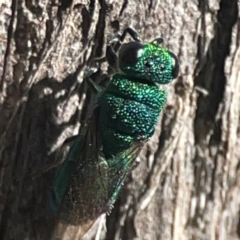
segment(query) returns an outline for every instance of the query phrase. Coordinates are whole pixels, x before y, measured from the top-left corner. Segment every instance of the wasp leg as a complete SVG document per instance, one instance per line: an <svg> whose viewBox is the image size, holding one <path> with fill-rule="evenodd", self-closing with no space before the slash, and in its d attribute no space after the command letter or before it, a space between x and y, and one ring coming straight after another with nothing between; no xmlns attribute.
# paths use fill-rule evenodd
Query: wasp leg
<svg viewBox="0 0 240 240"><path fill-rule="evenodd" d="M110 67L115 71L116 71L118 67L117 64L117 57L116 53L113 49L112 46L107 46L106 54L106 58L108 62Z"/></svg>
<svg viewBox="0 0 240 240"><path fill-rule="evenodd" d="M94 67L90 67L92 68L89 68L85 71L84 76L84 77L87 81L87 83L90 88L93 92L97 94L98 93L103 92L101 91L105 88L103 88L92 79L92 76L97 73L99 69Z"/></svg>
<svg viewBox="0 0 240 240"><path fill-rule="evenodd" d="M119 49L127 34L129 34L132 38L134 40L137 42L141 42L141 41L136 31L130 27L126 28L123 32L122 35L119 36L119 40L117 42L114 47L114 51L117 52Z"/></svg>
<svg viewBox="0 0 240 240"><path fill-rule="evenodd" d="M141 41L137 33L133 28L129 27L127 28L122 32L124 33L120 36L119 40L120 38L120 41L123 41L125 39L127 32L131 37L133 37L131 38L137 42L141 42Z"/></svg>
<svg viewBox="0 0 240 240"><path fill-rule="evenodd" d="M79 135L76 135L72 136L68 138L63 142L62 146L63 146L73 143L78 139L79 139Z"/></svg>
<svg viewBox="0 0 240 240"><path fill-rule="evenodd" d="M133 29L129 27L123 31L122 35L118 35L114 37L115 38L110 41L110 45L107 47L106 54L106 58L108 62L112 69L116 71L118 67L117 62L117 56L116 52L118 51L122 44L127 34L129 34L132 38L134 40L137 42L141 42L141 41L136 31ZM114 46L113 42L115 41L116 38L117 40Z"/></svg>
<svg viewBox="0 0 240 240"><path fill-rule="evenodd" d="M133 29L129 27L123 31L122 35L117 35L111 40L109 45L107 46L106 53L106 59L112 69L116 72L118 68L117 60L118 58L116 52L117 54L117 52L121 46L127 34L129 34L132 38L134 40L137 42L141 42L141 41L136 31ZM116 39L116 43L114 45L114 43Z"/></svg>
<svg viewBox="0 0 240 240"><path fill-rule="evenodd" d="M125 29L122 34L118 34L113 37L108 44L109 44L108 48L110 48L105 51L107 52L106 55L110 56L109 57L109 61L107 56L106 57L107 61L110 63L113 61L115 63L117 58L116 56L116 52L118 51L122 44L127 34L129 34L133 40L137 42L141 42L141 41L137 33L133 28L129 27ZM102 62L106 59L104 58L95 58L94 61ZM114 47L109 47L112 46L114 45ZM113 48L114 50L110 49ZM115 43L115 45L113 44Z"/></svg>
<svg viewBox="0 0 240 240"><path fill-rule="evenodd" d="M92 78L87 78L88 82L87 82L89 87L91 88L93 92L98 93L102 92L104 89L103 87L102 87L91 79Z"/></svg>

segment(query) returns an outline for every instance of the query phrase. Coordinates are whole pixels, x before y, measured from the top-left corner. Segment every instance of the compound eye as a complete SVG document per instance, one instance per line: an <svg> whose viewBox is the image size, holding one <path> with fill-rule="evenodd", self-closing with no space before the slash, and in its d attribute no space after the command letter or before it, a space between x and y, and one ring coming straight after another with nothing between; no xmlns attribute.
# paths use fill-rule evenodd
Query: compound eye
<svg viewBox="0 0 240 240"><path fill-rule="evenodd" d="M124 67L131 66L135 65L138 61L141 55L142 49L143 49L143 45L141 43L137 42L129 42L131 43L123 44L119 52L119 66L122 70Z"/></svg>
<svg viewBox="0 0 240 240"><path fill-rule="evenodd" d="M173 79L177 78L179 71L179 62L177 57L176 56L176 55L169 51L170 54L172 58L172 75Z"/></svg>

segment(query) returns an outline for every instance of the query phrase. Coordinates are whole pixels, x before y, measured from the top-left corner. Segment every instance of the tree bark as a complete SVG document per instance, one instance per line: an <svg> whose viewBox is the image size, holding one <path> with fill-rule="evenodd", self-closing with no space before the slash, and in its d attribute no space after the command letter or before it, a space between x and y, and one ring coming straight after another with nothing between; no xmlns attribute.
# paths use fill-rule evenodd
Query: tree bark
<svg viewBox="0 0 240 240"><path fill-rule="evenodd" d="M67 151L64 141L70 137L77 134L86 116L92 94L83 78L85 72L91 67L101 67L93 77L104 86L109 80L106 74L107 65L104 61L98 66L93 59L104 57L107 41L117 32L131 25L138 32L143 42L148 42L157 37L163 37L167 47L180 58L180 75L168 89L168 103L161 116L154 135L146 145L139 157L141 163L130 175L110 215L99 219L82 239L129 240L133 239L168 240L240 240L240 130L239 126L240 112L240 41L239 0L172 1L142 0L133 1L127 0L76 0L46 1L14 0L10 1L2 0L0 7L0 96L0 239L41 239L45 240L50 239L54 226L54 217L48 206L47 201L56 169L64 159Z"/></svg>

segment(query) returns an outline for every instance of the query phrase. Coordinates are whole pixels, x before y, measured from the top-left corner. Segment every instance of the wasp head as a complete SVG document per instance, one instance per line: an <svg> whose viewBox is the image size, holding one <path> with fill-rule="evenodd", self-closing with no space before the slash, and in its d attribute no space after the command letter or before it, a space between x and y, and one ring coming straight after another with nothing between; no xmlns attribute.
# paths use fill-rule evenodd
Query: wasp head
<svg viewBox="0 0 240 240"><path fill-rule="evenodd" d="M165 48L161 47L160 44L164 41L160 38L157 38L152 42L144 45L139 42L132 42L123 44L119 51L118 60L118 65L121 71L126 74L134 77L143 79L152 82L161 84L165 84L170 83L173 79L177 77L179 70L179 65L177 57L171 52Z"/></svg>

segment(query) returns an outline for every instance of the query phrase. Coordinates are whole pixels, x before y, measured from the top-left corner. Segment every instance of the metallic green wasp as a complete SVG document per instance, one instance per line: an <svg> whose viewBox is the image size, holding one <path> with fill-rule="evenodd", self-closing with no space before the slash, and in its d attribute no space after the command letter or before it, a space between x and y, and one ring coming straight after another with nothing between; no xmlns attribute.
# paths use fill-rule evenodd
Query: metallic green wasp
<svg viewBox="0 0 240 240"><path fill-rule="evenodd" d="M161 46L163 40L158 38L151 42L146 44L141 43L136 32L128 27L119 38L117 42L108 46L106 57L109 64L115 72L108 87L100 92L95 105L89 118L87 123L87 127L81 132L78 139L72 146L66 159L63 163L58 172L54 181L51 197L51 207L56 212L59 219L64 223L81 227L84 233L102 213L108 212L113 205L125 180L127 175L132 169L136 162L136 158L144 145L153 134L160 113L166 103L167 95L166 90L162 89L161 85L170 83L178 74L179 66L177 57L167 49ZM125 44L121 44L128 32L134 41Z"/></svg>

